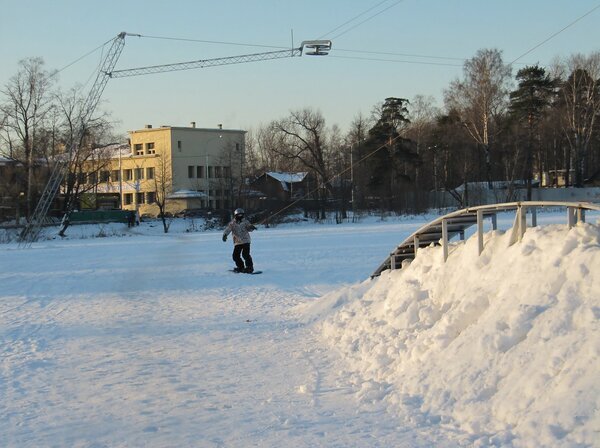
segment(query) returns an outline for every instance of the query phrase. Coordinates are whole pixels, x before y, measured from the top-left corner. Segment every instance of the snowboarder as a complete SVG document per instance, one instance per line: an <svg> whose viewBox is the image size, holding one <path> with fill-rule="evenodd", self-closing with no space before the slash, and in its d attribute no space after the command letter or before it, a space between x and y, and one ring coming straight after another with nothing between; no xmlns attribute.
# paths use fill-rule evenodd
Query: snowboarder
<svg viewBox="0 0 600 448"><path fill-rule="evenodd" d="M250 254L250 245L251 239L249 233L257 228L244 218L244 210L239 208L234 211L234 218L226 227L223 234L222 239L225 243L229 234L232 233L234 246L232 257L236 265L234 272L254 273L253 261Z"/></svg>

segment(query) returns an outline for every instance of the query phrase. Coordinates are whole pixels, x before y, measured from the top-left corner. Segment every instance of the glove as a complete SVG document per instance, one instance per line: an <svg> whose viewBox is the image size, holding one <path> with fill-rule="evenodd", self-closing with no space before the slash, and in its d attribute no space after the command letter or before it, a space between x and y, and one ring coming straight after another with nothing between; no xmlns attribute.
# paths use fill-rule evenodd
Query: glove
<svg viewBox="0 0 600 448"><path fill-rule="evenodd" d="M222 241L225 242L227 241L227 235L223 235L222 237Z"/></svg>

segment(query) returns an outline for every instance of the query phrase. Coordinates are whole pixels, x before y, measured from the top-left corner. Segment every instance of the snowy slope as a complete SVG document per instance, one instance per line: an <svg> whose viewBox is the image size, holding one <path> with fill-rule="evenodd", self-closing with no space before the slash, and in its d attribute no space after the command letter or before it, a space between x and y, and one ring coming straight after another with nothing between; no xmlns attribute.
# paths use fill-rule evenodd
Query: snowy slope
<svg viewBox="0 0 600 448"><path fill-rule="evenodd" d="M348 368L366 400L384 401L392 409L414 408L407 416L408 424L416 418L427 424L438 422L443 426L455 427L471 435L465 440L483 446L600 446L600 232L598 226L581 225L569 231L564 224L528 229L521 244L508 246L509 233L488 233L484 254L478 257L476 239L453 245L447 264L443 262L439 248L426 248L407 269L385 273L379 279L331 293L311 313L318 315L331 314L319 325L324 339L348 360Z"/></svg>
<svg viewBox="0 0 600 448"><path fill-rule="evenodd" d="M476 258L473 243L453 245L450 264L442 265L435 249L425 249L409 269L365 281L395 245L433 217L427 216L339 225L304 225L261 228L253 234L253 255L261 276L229 274L231 245L221 242L220 231L195 232L188 221L176 221L167 236L152 222L130 230L122 225L69 229L69 238L43 241L21 251L13 244L0 245L0 447L78 446L221 447L353 447L541 446L593 446L598 432L598 324L598 226L581 226L566 233L564 225L528 230L524 243L507 248L504 234L488 234L484 256ZM540 223L565 222L564 213L539 215Z"/></svg>

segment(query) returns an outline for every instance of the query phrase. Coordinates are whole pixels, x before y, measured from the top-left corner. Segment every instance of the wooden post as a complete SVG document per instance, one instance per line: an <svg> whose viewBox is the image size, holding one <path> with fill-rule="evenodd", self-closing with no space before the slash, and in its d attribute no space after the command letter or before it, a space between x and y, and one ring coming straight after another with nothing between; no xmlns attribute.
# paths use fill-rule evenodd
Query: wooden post
<svg viewBox="0 0 600 448"><path fill-rule="evenodd" d="M443 257L445 263L448 257L448 224L446 219L442 219L442 237Z"/></svg>
<svg viewBox="0 0 600 448"><path fill-rule="evenodd" d="M478 256L479 254L480 256L483 251L484 244L483 243L483 210L479 209L478 211L477 209L477 226L478 248Z"/></svg>
<svg viewBox="0 0 600 448"><path fill-rule="evenodd" d="M581 208L578 208L577 211L577 220L578 224L580 222L585 223L585 209Z"/></svg>
<svg viewBox="0 0 600 448"><path fill-rule="evenodd" d="M575 211L573 207L567 207L567 214L568 228L570 229L574 226L576 222L574 221L576 220Z"/></svg>
<svg viewBox="0 0 600 448"><path fill-rule="evenodd" d="M517 212L518 214L519 224L518 228L519 232L518 236L518 240L521 241L525 233L527 225L526 216L526 207L524 206L519 206Z"/></svg>

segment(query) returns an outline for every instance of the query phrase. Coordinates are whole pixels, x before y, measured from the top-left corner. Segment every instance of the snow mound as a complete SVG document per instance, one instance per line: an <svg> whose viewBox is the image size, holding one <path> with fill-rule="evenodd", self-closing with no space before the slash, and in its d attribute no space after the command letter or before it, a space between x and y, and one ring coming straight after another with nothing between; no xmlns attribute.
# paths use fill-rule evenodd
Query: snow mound
<svg viewBox="0 0 600 448"><path fill-rule="evenodd" d="M452 244L448 261L444 264L440 247L424 248L408 267L327 295L306 312L309 318L316 318L324 339L343 354L349 379L356 382L362 400L384 401L416 424L439 424L460 429L467 443L477 446L591 446L598 443L600 435L600 393L600 230L597 225L581 224L569 230L564 224L528 229L522 242L509 246L509 233L497 231L486 234L484 253L478 257L476 238Z"/></svg>

